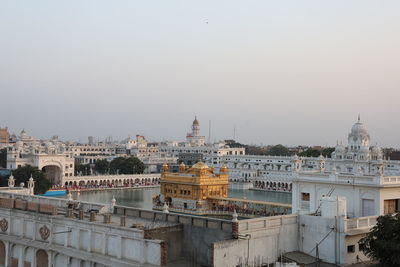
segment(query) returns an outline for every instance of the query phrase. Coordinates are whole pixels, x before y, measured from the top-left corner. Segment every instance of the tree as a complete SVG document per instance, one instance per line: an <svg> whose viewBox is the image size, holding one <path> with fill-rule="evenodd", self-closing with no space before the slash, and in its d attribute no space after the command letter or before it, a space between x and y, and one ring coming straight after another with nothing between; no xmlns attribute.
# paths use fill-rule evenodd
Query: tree
<svg viewBox="0 0 400 267"><path fill-rule="evenodd" d="M7 149L5 148L3 149L1 149L0 152L0 167L6 168L7 166L6 167L7 163Z"/></svg>
<svg viewBox="0 0 400 267"><path fill-rule="evenodd" d="M110 165L110 163L105 159L101 160L97 160L94 167L96 172L101 173L99 174L104 174L108 172Z"/></svg>
<svg viewBox="0 0 400 267"><path fill-rule="evenodd" d="M118 157L118 158L113 159L110 164L110 172L114 174L140 174L144 172L145 166L143 162L141 161L136 157L132 157L126 158L122 157Z"/></svg>
<svg viewBox="0 0 400 267"><path fill-rule="evenodd" d="M304 157L319 157L321 155L321 151L316 149L310 149L312 148L308 149L300 153L299 152L299 156Z"/></svg>
<svg viewBox="0 0 400 267"><path fill-rule="evenodd" d="M90 168L91 170L90 164L81 164L76 161L75 162L75 169L74 167L75 172L75 176L84 175L82 176L86 175L90 175Z"/></svg>
<svg viewBox="0 0 400 267"><path fill-rule="evenodd" d="M288 148L280 144L273 146L266 152L266 155L277 156L290 156L291 154Z"/></svg>
<svg viewBox="0 0 400 267"><path fill-rule="evenodd" d="M34 193L37 194L43 194L48 190L51 188L52 184L45 176L44 172L40 171L37 167L33 167L29 165L25 165L27 166L19 167L19 168L12 171L12 175L14 176L15 182L15 186L19 186L22 182L26 186L29 179L32 176L35 182ZM1 180L1 186L8 186L8 180L9 176L8 176Z"/></svg>
<svg viewBox="0 0 400 267"><path fill-rule="evenodd" d="M359 241L360 249L369 257L374 260L378 260L382 266L400 266L400 213L395 213L397 214L380 216L377 219L377 223L366 236Z"/></svg>
<svg viewBox="0 0 400 267"><path fill-rule="evenodd" d="M334 153L335 149L334 147L328 147L323 149L321 154L325 157L331 158L331 155L333 151Z"/></svg>
<svg viewBox="0 0 400 267"><path fill-rule="evenodd" d="M267 151L267 147L261 146L250 145L246 145L245 147L245 151L247 155L266 155Z"/></svg>

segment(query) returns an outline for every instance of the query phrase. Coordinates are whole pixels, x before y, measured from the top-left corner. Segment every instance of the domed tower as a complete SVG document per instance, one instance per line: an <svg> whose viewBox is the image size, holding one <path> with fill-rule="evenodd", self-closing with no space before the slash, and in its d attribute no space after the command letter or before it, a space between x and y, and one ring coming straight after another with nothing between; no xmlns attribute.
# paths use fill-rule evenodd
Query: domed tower
<svg viewBox="0 0 400 267"><path fill-rule="evenodd" d="M199 136L200 134L200 125L198 119L197 121L197 116L195 116L195 118L192 124L192 128L191 126L192 131L192 135L195 136Z"/></svg>
<svg viewBox="0 0 400 267"><path fill-rule="evenodd" d="M205 138L204 136L200 136L200 124L195 115L195 118L192 124L191 128L192 132L187 134L186 139L187 137L187 142L188 142L193 146L204 146L205 142Z"/></svg>
<svg viewBox="0 0 400 267"><path fill-rule="evenodd" d="M352 152L355 156L361 153L363 157L367 156L364 152L369 151L370 147L370 136L364 124L360 122L360 116L358 116L358 120L353 126L348 136L348 149L347 147L348 152Z"/></svg>

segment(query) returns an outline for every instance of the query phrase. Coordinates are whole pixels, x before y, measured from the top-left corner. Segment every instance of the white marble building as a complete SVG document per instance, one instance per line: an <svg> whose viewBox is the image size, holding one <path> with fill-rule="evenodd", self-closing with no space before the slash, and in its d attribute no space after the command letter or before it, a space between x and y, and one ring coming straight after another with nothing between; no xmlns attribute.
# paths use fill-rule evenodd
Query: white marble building
<svg viewBox="0 0 400 267"><path fill-rule="evenodd" d="M200 133L200 124L196 116L191 127L192 132L187 133L186 139L188 143L190 143L191 146L204 146L205 144L205 136L201 136Z"/></svg>
<svg viewBox="0 0 400 267"><path fill-rule="evenodd" d="M56 137L48 141L42 141L34 139L28 136L25 131L22 131L20 136L17 142L11 146L8 147L7 154L7 168L11 169L16 169L23 166L28 165L35 167L45 172L48 179L55 185L62 185L63 183L64 177L69 177L74 175L74 160L73 155L62 142L58 141Z"/></svg>
<svg viewBox="0 0 400 267"><path fill-rule="evenodd" d="M253 183L254 188L269 190L288 191L292 186L293 179L297 177L297 173L337 173L343 175L374 175L395 176L400 175L400 161L397 161L384 159L381 148L377 145L371 146L370 136L364 124L359 119L353 126L348 136L348 146L345 147L342 143L338 143L330 158L325 158L321 156L316 158L295 156L289 157L263 156L243 155L229 155L223 156L220 160L220 166L226 163L230 170L231 182L249 182Z"/></svg>

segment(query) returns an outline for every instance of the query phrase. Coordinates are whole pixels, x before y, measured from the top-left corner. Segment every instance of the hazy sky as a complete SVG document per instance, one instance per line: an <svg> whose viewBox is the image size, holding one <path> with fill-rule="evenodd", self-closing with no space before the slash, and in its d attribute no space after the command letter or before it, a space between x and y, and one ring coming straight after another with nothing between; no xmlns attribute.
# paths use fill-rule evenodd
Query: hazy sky
<svg viewBox="0 0 400 267"><path fill-rule="evenodd" d="M208 121L212 120L212 140L232 138L234 124L239 142L259 144L309 144L332 145L338 140L346 140L348 132L360 113L370 132L372 139L383 145L399 147L400 121L400 1L337 0L333 1L235 1L231 0L169 1L86 1L4 1L0 5L0 126L8 126L12 132L18 132L23 128L36 137L48 137L57 133L62 139L86 141L88 134L102 138L111 135L116 139L138 134L146 135L150 140L183 139L195 115L199 117L203 134L208 136Z"/></svg>

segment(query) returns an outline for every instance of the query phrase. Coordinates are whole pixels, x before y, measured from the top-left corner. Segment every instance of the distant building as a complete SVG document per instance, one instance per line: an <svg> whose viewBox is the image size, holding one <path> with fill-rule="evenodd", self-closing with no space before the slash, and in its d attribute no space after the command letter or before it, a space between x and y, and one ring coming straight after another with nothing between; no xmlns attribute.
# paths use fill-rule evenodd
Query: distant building
<svg viewBox="0 0 400 267"><path fill-rule="evenodd" d="M240 146L231 146L225 142L216 143L206 145L204 141L205 140L204 136L200 136L200 124L196 117L192 125L192 133L187 133L187 142L168 141L160 144L159 149L160 152L174 158L178 158L180 154L184 153L187 154L202 154L202 160L207 164L211 166L219 166L221 158L226 155L245 155L245 148Z"/></svg>
<svg viewBox="0 0 400 267"><path fill-rule="evenodd" d="M4 128L0 128L0 144L8 144L10 139L10 135L8 131L8 128L6 127Z"/></svg>
<svg viewBox="0 0 400 267"><path fill-rule="evenodd" d="M178 164L183 163L188 166L191 166L197 163L198 162L203 161L203 154L199 153L179 153L178 160Z"/></svg>
<svg viewBox="0 0 400 267"><path fill-rule="evenodd" d="M187 142L191 144L193 146L204 146L205 142L205 136L201 136L200 133L200 124L196 116L195 119L192 124L191 128L192 132L188 133L186 137Z"/></svg>
<svg viewBox="0 0 400 267"><path fill-rule="evenodd" d="M7 148L7 168L12 170L28 165L36 167L45 172L46 177L55 185L62 185L63 183L64 177L69 177L74 175L74 160L72 152L68 150L64 143L60 142L57 138L53 138L52 140L42 141L35 139L30 136L23 130L20 135L17 142Z"/></svg>

